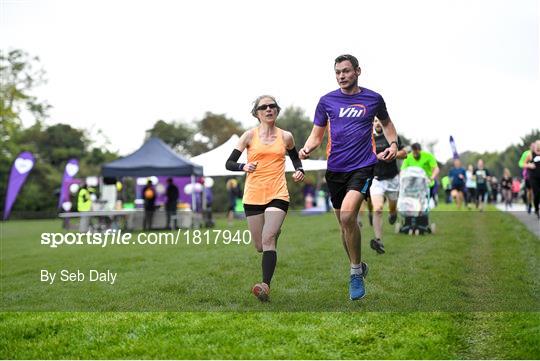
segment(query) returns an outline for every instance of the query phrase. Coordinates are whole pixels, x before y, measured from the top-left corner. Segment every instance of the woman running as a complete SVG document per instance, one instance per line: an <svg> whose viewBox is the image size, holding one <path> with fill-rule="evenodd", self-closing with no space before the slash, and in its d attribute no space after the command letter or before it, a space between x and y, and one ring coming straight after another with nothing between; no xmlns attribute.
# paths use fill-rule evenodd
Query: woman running
<svg viewBox="0 0 540 361"><path fill-rule="evenodd" d="M289 195L285 175L285 156L287 152L293 163L295 170L292 178L296 183L304 180L304 171L291 133L276 127L276 120L281 109L273 96L263 95L256 99L252 111L252 115L259 120L259 126L248 130L241 136L237 145L226 163L226 169L234 171L243 171L247 173L244 191L243 201L249 229L258 252L262 252L262 282L254 285L251 292L261 301L267 301L270 289L270 284L277 262L276 243L289 206ZM240 156L247 148L248 164L237 163Z"/></svg>

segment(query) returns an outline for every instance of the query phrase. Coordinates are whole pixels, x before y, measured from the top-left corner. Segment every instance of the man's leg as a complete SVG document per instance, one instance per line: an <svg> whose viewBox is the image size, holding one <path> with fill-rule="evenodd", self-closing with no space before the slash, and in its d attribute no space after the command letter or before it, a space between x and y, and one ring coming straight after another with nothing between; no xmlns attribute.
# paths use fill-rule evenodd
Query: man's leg
<svg viewBox="0 0 540 361"><path fill-rule="evenodd" d="M389 220L390 224L394 224L397 219L397 202L398 196L396 191L394 195L388 195L389 218Z"/></svg>
<svg viewBox="0 0 540 361"><path fill-rule="evenodd" d="M528 209L528 213L530 213L532 208L533 197L533 193L532 186L527 188L527 197L528 203L527 201Z"/></svg>
<svg viewBox="0 0 540 361"><path fill-rule="evenodd" d="M455 189L453 190L452 191L453 197L455 201L457 209L461 209L463 198L463 193L459 189Z"/></svg>
<svg viewBox="0 0 540 361"><path fill-rule="evenodd" d="M338 209L334 209L335 214L339 225L340 225L340 234L342 242L342 244L347 255L347 258L350 259L350 256L347 244L345 237L343 228L341 227L340 216L340 210Z"/></svg>
<svg viewBox="0 0 540 361"><path fill-rule="evenodd" d="M457 197L458 191L456 189L452 189L451 194L452 198L454 203L457 204Z"/></svg>
<svg viewBox="0 0 540 361"><path fill-rule="evenodd" d="M360 229L356 221L358 213L363 197L360 192L353 190L348 190L344 199L340 211L340 224L343 232L347 247L351 265L359 265L361 261L361 252L360 248L361 240Z"/></svg>
<svg viewBox="0 0 540 361"><path fill-rule="evenodd" d="M371 197L371 202L373 206L374 215L373 218L373 225L375 237L377 239L382 239L382 220L384 201L384 195L373 195L372 193Z"/></svg>
<svg viewBox="0 0 540 361"><path fill-rule="evenodd" d="M533 198L534 211L538 218L540 218L540 178L531 177L530 180L532 188Z"/></svg>
<svg viewBox="0 0 540 361"><path fill-rule="evenodd" d="M353 190L349 190L346 194L341 206L339 217L340 224L347 248L351 267L350 272L349 294L351 300L357 300L365 296L365 292L364 283L363 279L367 272L367 265L361 262L361 238L360 229L356 221L358 212L364 197L359 191Z"/></svg>
<svg viewBox="0 0 540 361"><path fill-rule="evenodd" d="M373 217L373 226L375 238L370 241L370 247L378 253L381 254L385 253L384 247L382 241L382 231L384 196L379 194L371 194L370 198L373 205L374 214Z"/></svg>
<svg viewBox="0 0 540 361"><path fill-rule="evenodd" d="M484 206L486 201L486 198L488 198L488 193L490 193L486 190L487 191L482 190L480 193L479 202L479 207L480 211L482 211L484 210Z"/></svg>
<svg viewBox="0 0 540 361"><path fill-rule="evenodd" d="M373 203L370 196L366 201L367 206L368 210L368 219L371 226L374 226L373 220L373 216L374 208Z"/></svg>

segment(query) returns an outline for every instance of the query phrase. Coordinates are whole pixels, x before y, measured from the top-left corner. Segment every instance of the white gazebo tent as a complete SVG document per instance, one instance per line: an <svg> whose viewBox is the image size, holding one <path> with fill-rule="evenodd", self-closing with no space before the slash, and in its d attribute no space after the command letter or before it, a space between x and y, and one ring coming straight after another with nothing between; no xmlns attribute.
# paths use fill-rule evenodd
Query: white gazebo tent
<svg viewBox="0 0 540 361"><path fill-rule="evenodd" d="M238 142L239 136L237 135L233 135L226 142L210 151L194 157L189 160L192 162L203 167L204 176L238 176L240 172L233 172L225 169L225 163ZM326 170L326 160L314 160L308 159L302 161L303 167L305 171ZM293 172L294 168L288 156L286 158L286 172ZM247 163L247 157L246 152L243 152L238 162L243 163Z"/></svg>

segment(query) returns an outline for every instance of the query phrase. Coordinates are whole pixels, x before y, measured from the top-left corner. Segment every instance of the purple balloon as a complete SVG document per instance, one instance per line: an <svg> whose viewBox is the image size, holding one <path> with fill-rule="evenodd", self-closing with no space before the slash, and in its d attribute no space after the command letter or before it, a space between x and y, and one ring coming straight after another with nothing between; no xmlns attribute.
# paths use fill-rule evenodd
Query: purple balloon
<svg viewBox="0 0 540 361"><path fill-rule="evenodd" d="M31 152L26 151L19 154L12 166L8 183L4 209L3 219L7 220L19 192L26 180L28 175L34 166L35 159Z"/></svg>

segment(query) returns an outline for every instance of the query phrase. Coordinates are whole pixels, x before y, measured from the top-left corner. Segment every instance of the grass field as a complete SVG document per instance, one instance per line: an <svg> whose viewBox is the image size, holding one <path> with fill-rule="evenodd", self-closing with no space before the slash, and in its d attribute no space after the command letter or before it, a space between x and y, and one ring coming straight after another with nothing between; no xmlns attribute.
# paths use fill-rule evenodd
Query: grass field
<svg viewBox="0 0 540 361"><path fill-rule="evenodd" d="M261 304L249 294L250 286L260 278L260 256L248 245L225 244L160 246L134 245L102 248L91 246L49 248L39 244L40 233L60 231L59 221L16 221L1 223L1 270L2 312L0 316L0 355L4 358L344 358L493 358L539 359L540 354L540 241L510 215L499 212L439 212L432 212L431 218L437 225L437 235L418 237L395 235L388 225L385 234L386 255L378 256L363 242L363 258L370 265L366 299L354 303L347 300L348 265L338 235L338 227L332 215L301 217L292 212L287 218L278 246L278 266L272 286L272 303ZM115 285L82 283L45 285L38 281L41 268L52 269L111 269L118 272L118 281ZM233 229L245 230L245 221L237 221ZM364 227L364 240L372 236L372 228ZM219 220L217 228L227 228L224 220Z"/></svg>

